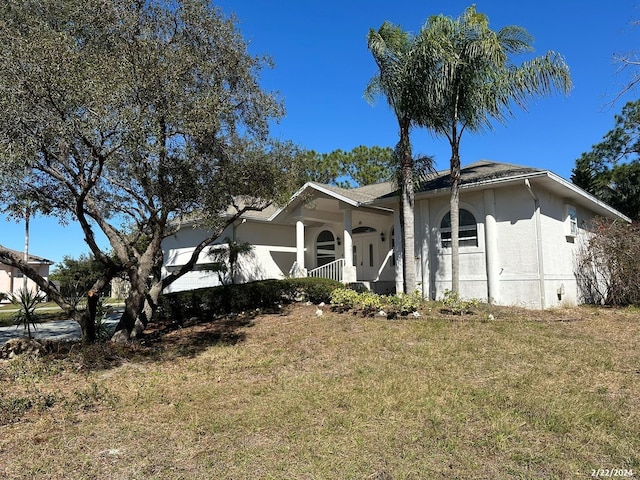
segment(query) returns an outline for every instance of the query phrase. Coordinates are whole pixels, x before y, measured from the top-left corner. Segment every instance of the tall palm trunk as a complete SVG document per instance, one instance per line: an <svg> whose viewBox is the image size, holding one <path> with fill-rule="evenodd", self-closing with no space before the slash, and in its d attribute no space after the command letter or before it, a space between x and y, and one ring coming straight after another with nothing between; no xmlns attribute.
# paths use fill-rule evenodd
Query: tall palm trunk
<svg viewBox="0 0 640 480"><path fill-rule="evenodd" d="M413 293L416 289L415 245L414 232L414 208L415 200L413 174L413 163L412 154L409 136L409 123L407 120L400 122L400 136L399 153L401 165L401 207L403 235L403 255L404 277L404 293Z"/></svg>
<svg viewBox="0 0 640 480"><path fill-rule="evenodd" d="M30 232L29 228L30 224L30 214L31 212L28 203L25 207L25 227L24 250L24 260L25 264L29 264L29 254ZM27 293L26 292L28 287L28 277L23 274L23 292Z"/></svg>
<svg viewBox="0 0 640 480"><path fill-rule="evenodd" d="M459 152L459 146L456 138L451 144L452 152L452 156L450 160L451 172L450 218L451 222L451 276L452 274L451 289L454 292L459 293L460 289L460 268L459 245L459 196L461 172Z"/></svg>

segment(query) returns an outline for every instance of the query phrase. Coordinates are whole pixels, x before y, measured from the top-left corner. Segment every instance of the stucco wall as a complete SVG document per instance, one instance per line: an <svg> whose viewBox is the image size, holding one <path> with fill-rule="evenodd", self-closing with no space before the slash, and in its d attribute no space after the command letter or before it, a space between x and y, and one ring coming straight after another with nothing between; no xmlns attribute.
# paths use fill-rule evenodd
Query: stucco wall
<svg viewBox="0 0 640 480"><path fill-rule="evenodd" d="M495 198L497 230L498 272L498 295L495 299L496 304L521 306L532 308L539 307L540 292L539 270L535 208L535 201L523 183L521 186L503 188L494 190Z"/></svg>
<svg viewBox="0 0 640 480"><path fill-rule="evenodd" d="M579 296L575 273L575 264L576 256L584 240L586 233L585 229L595 215L591 212L563 198L555 196L542 190L539 195L542 213L543 249L544 255L543 259L545 283L545 303L547 307L579 304ZM578 236L571 235L567 214L567 205L574 207L577 214Z"/></svg>
<svg viewBox="0 0 640 480"><path fill-rule="evenodd" d="M571 236L567 222L567 200L535 184L532 179L531 189L524 182L485 190L461 191L460 207L474 214L477 227L477 246L460 246L460 289L462 297L493 301L498 304L540 308L575 304L579 299L574 271L575 256L583 235ZM270 278L281 278L288 274L296 258L296 226L247 221L226 229L216 243L221 244L226 237L253 244L254 248L251 254L241 257L236 282ZM441 246L440 223L449 210L449 195L444 193L440 196L420 199L416 202L415 215L416 262L418 286L426 298L439 299L451 286L451 249ZM376 232L360 237L367 242L360 244L360 248L373 247L375 268L357 279L391 286L398 285L392 254L394 221L391 215L354 208L351 222L353 227L372 227ZM324 230L329 230L340 241L335 250L335 259L344 257L344 223L341 210L330 212L315 212L314 220L304 220L305 268L310 271L317 266L317 237ZM196 229L184 229L163 242L165 258L165 272L186 262L196 244L205 238L206 232ZM220 281L216 273L196 269L175 282L168 290L173 291L217 285ZM575 204L579 227L589 223L594 214ZM209 249L205 249L198 261L199 266L208 263Z"/></svg>
<svg viewBox="0 0 640 480"><path fill-rule="evenodd" d="M4 264L0 264L0 292L5 293L18 293L24 286L22 274L15 268ZM46 280L48 280L50 265L36 265L32 264L31 266L36 269L37 273L42 276ZM35 283L31 279L27 279L27 289L34 291L38 291L39 289Z"/></svg>
<svg viewBox="0 0 640 480"><path fill-rule="evenodd" d="M290 226L261 223L248 221L234 226L229 226L214 243L212 247L206 247L199 256L195 269L178 279L166 289L166 293L197 288L216 286L221 283L219 273L201 268L211 261L210 252L224 245L226 237L233 238L239 243L248 242L253 246L252 252L240 256L237 268L237 274L234 280L239 283L255 280L271 278L283 278L289 271L295 259L295 229ZM163 242L164 261L163 276L171 270L186 263L194 250L194 246L208 236L208 232L201 229L183 229Z"/></svg>
<svg viewBox="0 0 640 480"><path fill-rule="evenodd" d="M496 304L515 305L531 308L549 307L578 304L579 298L574 271L575 257L584 236L584 227L595 215L575 204L578 217L579 235L571 237L566 214L566 205L572 203L561 197L541 188L528 189L524 183L517 185L493 189L493 205L496 228L496 253L494 273L497 277L497 292L492 299ZM420 276L427 284L424 290L426 297L434 299L441 298L445 290L451 286L451 260L450 249L441 247L439 227L442 219L449 209L449 198L444 196L417 201L416 218L422 221L415 231L421 245L421 256L419 264ZM462 192L460 199L460 207L468 210L475 216L478 226L478 247L460 247L460 285L461 295L466 298L488 299L487 269L492 267L487 264L487 237L485 229L485 216L490 209L482 191ZM540 213L536 215L536 203L532 194L537 197Z"/></svg>
<svg viewBox="0 0 640 480"><path fill-rule="evenodd" d="M417 233L428 262L420 262L419 268L421 280L428 283L423 290L428 293L427 297L434 299L442 298L446 289L451 289L451 249L442 247L440 228L442 219L449 211L449 198L444 196L420 201L419 206L422 222ZM472 192L460 197L460 208L465 209L473 214L477 223L477 232L478 246L460 246L460 283L461 293L465 298L487 299L484 230L484 209L482 192Z"/></svg>

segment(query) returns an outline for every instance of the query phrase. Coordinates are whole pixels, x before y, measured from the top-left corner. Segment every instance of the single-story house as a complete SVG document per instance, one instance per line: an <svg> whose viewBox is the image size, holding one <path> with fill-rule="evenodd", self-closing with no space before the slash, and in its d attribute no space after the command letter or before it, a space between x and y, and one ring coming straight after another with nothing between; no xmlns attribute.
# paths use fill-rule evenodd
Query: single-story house
<svg viewBox="0 0 640 480"><path fill-rule="evenodd" d="M21 271L12 266L0 263L0 293L9 294L18 294L24 287L24 277ZM29 254L28 257L28 264L33 268L46 280L48 280L50 266L55 263L44 258ZM33 291L39 291L39 287L30 279L27 278L27 289ZM9 249L14 254L23 258L23 253Z"/></svg>
<svg viewBox="0 0 640 480"><path fill-rule="evenodd" d="M575 273L575 257L586 236L586 229L594 215L629 222L629 218L551 171L488 161L480 161L462 168L460 199L460 296L507 305L542 308L581 303L581 298ZM195 270L182 277L168 288L168 292L218 285L223 279L211 269L211 252L223 247L226 239L253 244L253 252L240 258L235 282L306 275L333 278L347 283L359 282L379 293L401 292L403 288L400 231L399 200L396 187L390 182L350 189L309 182L297 191L285 206L247 215L227 229L214 244L201 253ZM449 171L441 171L425 179L415 191L415 258L419 288L426 299L440 299L451 282L451 240L449 205L450 183ZM186 225L163 242L165 274L185 263L197 243L207 237L205 231Z"/></svg>

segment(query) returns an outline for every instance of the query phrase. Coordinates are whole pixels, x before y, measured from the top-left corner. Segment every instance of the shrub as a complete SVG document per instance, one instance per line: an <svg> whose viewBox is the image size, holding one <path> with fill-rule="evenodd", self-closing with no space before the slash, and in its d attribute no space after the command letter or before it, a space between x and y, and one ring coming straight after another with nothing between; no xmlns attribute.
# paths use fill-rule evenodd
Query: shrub
<svg viewBox="0 0 640 480"><path fill-rule="evenodd" d="M369 291L366 291L358 294L358 302L359 306L363 309L365 314L380 310L383 306L383 297L374 293Z"/></svg>
<svg viewBox="0 0 640 480"><path fill-rule="evenodd" d="M396 295L391 295L387 297L388 299L389 309L394 311L401 315L406 315L418 311L424 302L424 300L420 292L416 291L411 294L400 293Z"/></svg>
<svg viewBox="0 0 640 480"><path fill-rule="evenodd" d="M160 297L158 315L162 318L171 318L181 323L186 319L193 317L202 318L209 318L217 314L254 310L258 308L269 310L276 308L280 304L296 301L311 301L315 303L329 302L331 298L331 293L343 284L332 280L321 278L298 278L278 280L273 279L233 285L225 285L209 288L167 294Z"/></svg>
<svg viewBox="0 0 640 480"><path fill-rule="evenodd" d="M474 299L465 300L460 297L459 293L446 289L443 296L442 301L446 309L447 309L452 313L458 315L463 315L470 312L471 308L478 305L478 301Z"/></svg>
<svg viewBox="0 0 640 480"><path fill-rule="evenodd" d="M576 258L576 276L582 301L587 303L604 304L616 306L631 305L640 305L640 254L640 223L629 224L625 222L597 218L592 221L592 225L586 238L579 238L583 243Z"/></svg>
<svg viewBox="0 0 640 480"><path fill-rule="evenodd" d="M412 294L402 294L385 296L376 294L367 290L360 293L349 288L341 288L334 291L331 299L331 303L338 306L351 309L359 309L363 310L365 314L374 311L384 310L388 314L406 315L417 311L423 305L424 301L420 293L416 291Z"/></svg>
<svg viewBox="0 0 640 480"><path fill-rule="evenodd" d="M40 321L35 311L37 304L41 302L41 298L37 293L27 289L22 289L16 294L12 294L10 298L13 304L18 307L18 311L15 313L14 318L17 326L23 326L28 333L28 337L32 339L31 328L36 329L36 324Z"/></svg>
<svg viewBox="0 0 640 480"><path fill-rule="evenodd" d="M359 293L352 289L348 288L336 288L332 293L330 300L330 304L336 305L347 308L354 308L358 304L359 300Z"/></svg>
<svg viewBox="0 0 640 480"><path fill-rule="evenodd" d="M332 293L335 289L343 287L341 283L336 281L324 278L305 277L303 278L293 278L279 281L288 288L300 294L309 301L315 304L323 303L330 303Z"/></svg>

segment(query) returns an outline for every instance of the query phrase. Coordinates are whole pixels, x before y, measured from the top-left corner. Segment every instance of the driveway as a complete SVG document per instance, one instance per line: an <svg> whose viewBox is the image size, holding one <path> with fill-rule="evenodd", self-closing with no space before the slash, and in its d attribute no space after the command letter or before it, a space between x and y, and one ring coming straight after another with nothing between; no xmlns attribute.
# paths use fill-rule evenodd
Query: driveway
<svg viewBox="0 0 640 480"><path fill-rule="evenodd" d="M35 331L32 327L32 336L37 339L66 340L77 340L81 339L81 329L79 324L73 320L59 320L43 323L37 323ZM0 327L0 345L13 338L26 337L28 332L22 327L8 326L6 327ZM105 324L108 328L114 329L120 318L123 312L123 308L118 308L108 315Z"/></svg>

